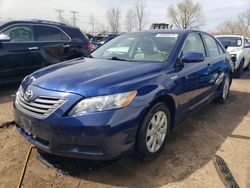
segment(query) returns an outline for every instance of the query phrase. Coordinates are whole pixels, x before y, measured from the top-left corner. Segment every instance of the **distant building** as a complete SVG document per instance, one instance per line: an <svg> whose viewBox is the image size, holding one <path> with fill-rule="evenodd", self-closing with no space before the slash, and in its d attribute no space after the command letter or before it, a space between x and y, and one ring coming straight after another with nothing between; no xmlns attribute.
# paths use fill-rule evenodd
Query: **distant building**
<svg viewBox="0 0 250 188"><path fill-rule="evenodd" d="M150 28L151 29L171 29L173 25L168 24L164 23L153 23Z"/></svg>

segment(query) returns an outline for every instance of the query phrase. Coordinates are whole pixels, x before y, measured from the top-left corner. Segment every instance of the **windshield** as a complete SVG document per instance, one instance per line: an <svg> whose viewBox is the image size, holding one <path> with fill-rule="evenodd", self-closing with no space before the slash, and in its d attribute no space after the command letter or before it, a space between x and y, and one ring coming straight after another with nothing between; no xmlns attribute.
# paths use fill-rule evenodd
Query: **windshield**
<svg viewBox="0 0 250 188"><path fill-rule="evenodd" d="M218 40L225 46L225 45L229 47L238 47L242 46L242 41L241 37L217 37Z"/></svg>
<svg viewBox="0 0 250 188"><path fill-rule="evenodd" d="M92 53L91 55L93 58L104 59L108 59L119 60L117 59L132 61L149 61L162 62L166 61L169 57L176 43L179 34L163 33L128 33L130 34L125 34L118 37L105 44Z"/></svg>

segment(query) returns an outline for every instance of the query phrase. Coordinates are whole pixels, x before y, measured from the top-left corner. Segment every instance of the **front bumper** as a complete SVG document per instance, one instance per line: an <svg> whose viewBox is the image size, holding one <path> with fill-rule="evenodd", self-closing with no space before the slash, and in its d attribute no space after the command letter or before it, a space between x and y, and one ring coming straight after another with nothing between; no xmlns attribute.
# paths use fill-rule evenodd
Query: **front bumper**
<svg viewBox="0 0 250 188"><path fill-rule="evenodd" d="M40 119L28 115L16 108L14 103L14 118L19 132L29 141L38 148L49 153L69 157L93 160L111 160L119 157L124 154L130 153L134 148L137 129L143 112L143 108L136 108L128 106L118 110L112 110L87 114L80 116L65 116L65 114L70 107L82 97L75 94L67 94L68 101L49 116L44 119ZM34 88L38 90L44 90L40 88ZM56 93L53 91L48 91L47 94L51 92Z"/></svg>

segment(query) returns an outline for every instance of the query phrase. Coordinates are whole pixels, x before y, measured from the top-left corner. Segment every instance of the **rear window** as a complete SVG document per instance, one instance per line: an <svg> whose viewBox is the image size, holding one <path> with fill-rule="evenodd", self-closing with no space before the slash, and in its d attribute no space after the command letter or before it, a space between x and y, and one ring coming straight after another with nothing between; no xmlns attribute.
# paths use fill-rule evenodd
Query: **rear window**
<svg viewBox="0 0 250 188"><path fill-rule="evenodd" d="M101 37L97 36L99 37L94 37L92 40L92 42L99 42L104 41L104 37Z"/></svg>
<svg viewBox="0 0 250 188"><path fill-rule="evenodd" d="M74 40L76 42L82 42L87 43L88 41L88 37L84 34L82 33L80 29L76 28L65 28L68 33L70 34L71 40Z"/></svg>
<svg viewBox="0 0 250 188"><path fill-rule="evenodd" d="M70 39L63 31L55 27L49 26L34 26L35 40L36 41L69 41Z"/></svg>
<svg viewBox="0 0 250 188"><path fill-rule="evenodd" d="M215 39L208 35L204 34L203 35L204 39L207 46L208 53L208 57L215 57L219 55L220 54L217 43L215 40Z"/></svg>

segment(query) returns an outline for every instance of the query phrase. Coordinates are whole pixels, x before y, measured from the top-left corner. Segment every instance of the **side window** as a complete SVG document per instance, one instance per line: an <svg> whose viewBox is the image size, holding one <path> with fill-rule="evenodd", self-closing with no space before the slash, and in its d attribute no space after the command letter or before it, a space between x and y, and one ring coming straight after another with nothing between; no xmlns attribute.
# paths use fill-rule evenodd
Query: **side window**
<svg viewBox="0 0 250 188"><path fill-rule="evenodd" d="M247 41L249 40L245 39L245 43L244 46L249 42Z"/></svg>
<svg viewBox="0 0 250 188"><path fill-rule="evenodd" d="M219 55L220 54L219 51L217 44L217 43L211 36L203 34L205 35L203 35L204 39L204 40L206 44L208 52L208 57L215 57Z"/></svg>
<svg viewBox="0 0 250 188"><path fill-rule="evenodd" d="M190 34L187 38L184 45L183 49L183 53L190 52L198 52L203 53L203 54L205 58L205 51L203 43L199 34L197 33L192 33L194 34Z"/></svg>
<svg viewBox="0 0 250 188"><path fill-rule="evenodd" d="M68 41L70 40L68 36L63 32L59 29L55 27L47 26L34 26L35 36L35 41Z"/></svg>
<svg viewBox="0 0 250 188"><path fill-rule="evenodd" d="M2 33L9 36L11 40L11 42L32 42L34 37L33 36L33 31L32 26L26 25L15 25L6 29L1 32Z"/></svg>
<svg viewBox="0 0 250 188"><path fill-rule="evenodd" d="M219 44L217 43L219 51L220 54L224 54L225 52Z"/></svg>

